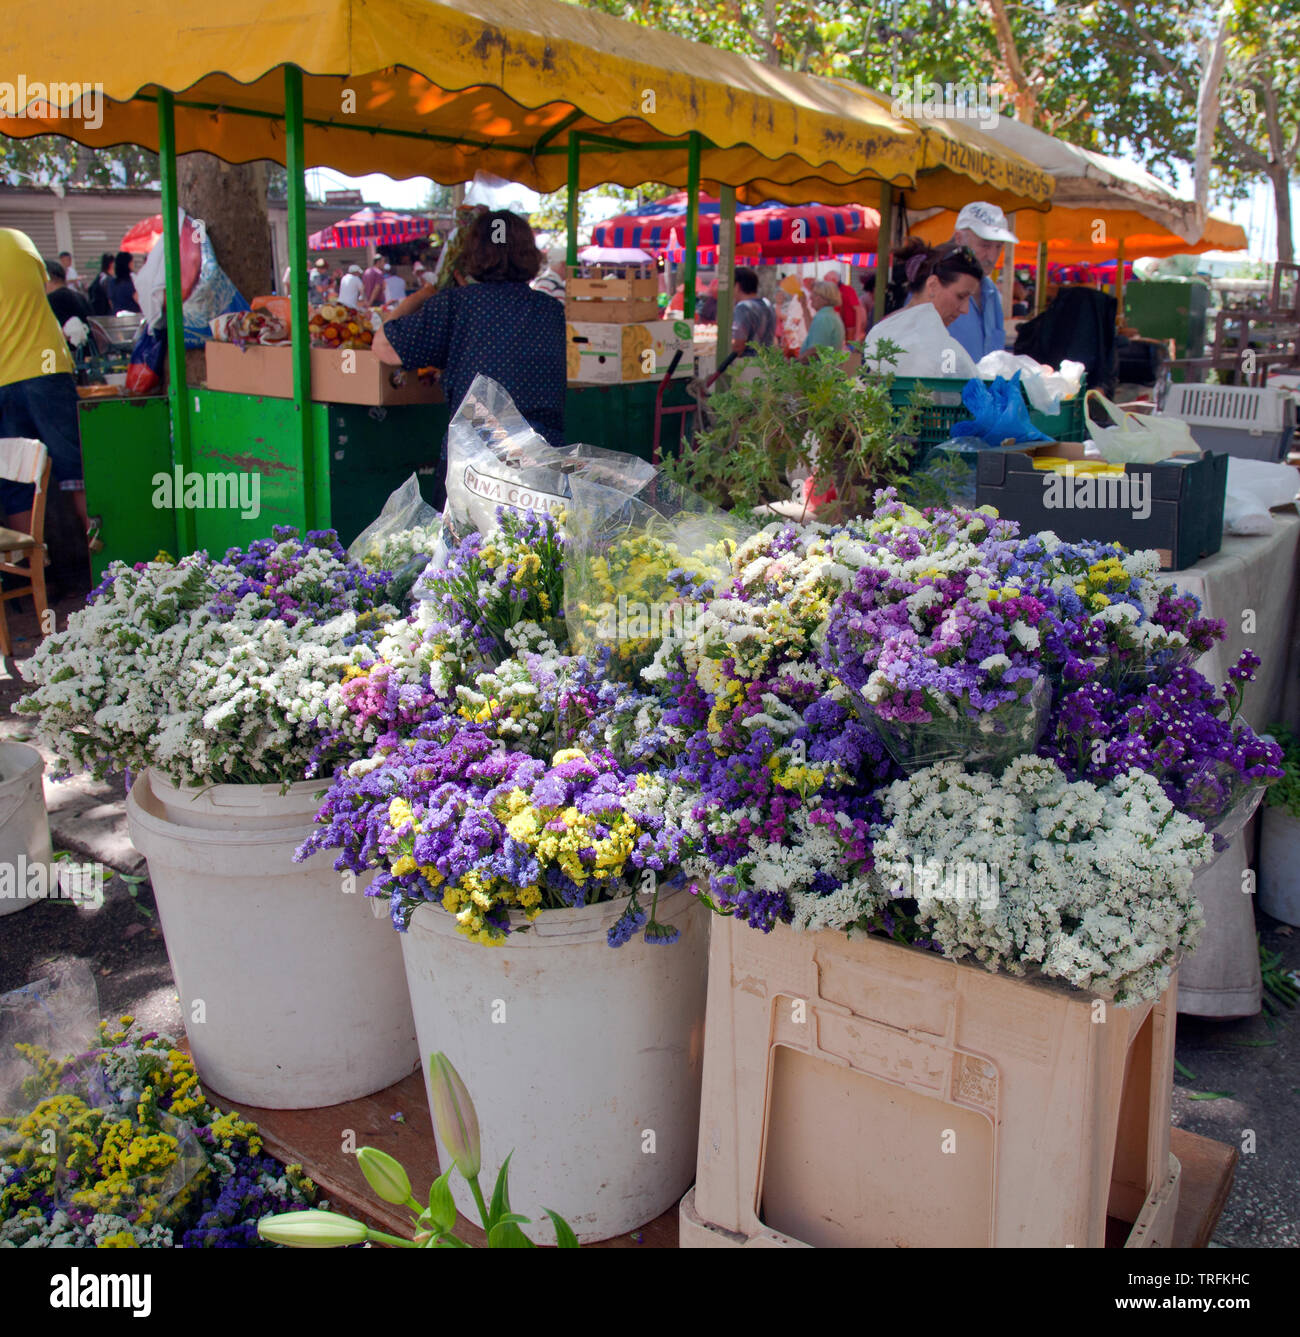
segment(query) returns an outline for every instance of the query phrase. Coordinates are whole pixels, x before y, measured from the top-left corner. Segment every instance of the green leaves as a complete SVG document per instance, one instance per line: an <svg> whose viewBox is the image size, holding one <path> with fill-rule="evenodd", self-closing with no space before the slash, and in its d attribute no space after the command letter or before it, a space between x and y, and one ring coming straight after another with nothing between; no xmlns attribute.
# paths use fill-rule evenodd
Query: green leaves
<svg viewBox="0 0 1300 1337"><path fill-rule="evenodd" d="M564 1248L579 1248L577 1237L566 1221L551 1209L548 1208L544 1210L555 1226L557 1247Z"/></svg>
<svg viewBox="0 0 1300 1337"><path fill-rule="evenodd" d="M440 1235L450 1232L456 1224L457 1213L449 1183L454 1166L435 1179L431 1186L427 1216L431 1228Z"/></svg>

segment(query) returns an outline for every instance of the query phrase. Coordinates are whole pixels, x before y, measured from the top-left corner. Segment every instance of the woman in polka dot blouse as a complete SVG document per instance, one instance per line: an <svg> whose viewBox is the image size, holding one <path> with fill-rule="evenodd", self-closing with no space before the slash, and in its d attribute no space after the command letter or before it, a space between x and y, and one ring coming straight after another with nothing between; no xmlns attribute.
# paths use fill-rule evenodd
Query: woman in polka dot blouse
<svg viewBox="0 0 1300 1337"><path fill-rule="evenodd" d="M527 421L553 446L564 447L564 406L567 386L565 308L551 297L528 286L541 265L533 230L523 218L506 210L480 215L471 226L462 257L468 283L438 292L426 285L403 301L376 336L372 348L380 360L412 370L430 366L440 368L446 399L453 415L477 374L485 374L503 386Z"/></svg>

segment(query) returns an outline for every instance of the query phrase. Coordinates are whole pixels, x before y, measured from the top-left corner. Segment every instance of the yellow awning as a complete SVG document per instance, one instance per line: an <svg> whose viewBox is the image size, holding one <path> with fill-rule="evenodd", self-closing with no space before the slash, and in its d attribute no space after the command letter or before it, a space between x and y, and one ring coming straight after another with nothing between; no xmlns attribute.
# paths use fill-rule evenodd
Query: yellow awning
<svg viewBox="0 0 1300 1337"><path fill-rule="evenodd" d="M305 162L355 175L378 171L400 178L420 174L449 184L469 179L478 168L547 192L565 184L568 133L592 130L620 143L652 145L636 153L583 144L580 184L686 183L686 158L678 140L694 129L705 137L701 176L706 183L738 185L761 179L773 197L834 195L834 187L865 179L909 185L922 148L920 131L850 86L765 65L556 0L471 0L455 5L425 0L301 0L290 6L265 0L224 0L210 10L158 0L124 0L112 10L112 27L131 40L105 41L103 5L67 0L60 8L58 45L35 23L9 24L0 36L0 68L28 72L17 99L27 106L34 81L64 83L53 99L64 105L72 101L71 77L104 90L102 116L0 119L5 134L61 133L93 147L128 142L158 148L156 93L160 87L176 93L177 152L204 149L232 162L285 159L282 65L293 63L304 69ZM817 182L792 192L793 182Z"/></svg>
<svg viewBox="0 0 1300 1337"><path fill-rule="evenodd" d="M1245 249L1248 243L1244 230L1235 224L1209 215L1200 239L1193 243L1137 211L1053 208L1047 213L1021 213L1013 220L1013 229L1021 241L1016 250L1017 263L1031 263L1036 259L1038 243L1046 240L1049 263L1071 264L1115 259L1118 241L1123 238L1125 258L1130 261L1143 256L1160 257L1217 250ZM955 225L956 213L943 212L914 225L908 231L934 245L951 238Z"/></svg>

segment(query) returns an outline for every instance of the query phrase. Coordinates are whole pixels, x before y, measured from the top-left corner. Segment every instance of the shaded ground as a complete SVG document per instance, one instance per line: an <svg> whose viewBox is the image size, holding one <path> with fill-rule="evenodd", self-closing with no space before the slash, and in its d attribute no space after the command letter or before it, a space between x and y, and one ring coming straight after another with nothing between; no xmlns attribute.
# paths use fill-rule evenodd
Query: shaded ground
<svg viewBox="0 0 1300 1337"><path fill-rule="evenodd" d="M1174 1099L1174 1125L1235 1145L1242 1154L1232 1192L1213 1241L1222 1247L1300 1247L1300 1065L1300 1011L1282 1010L1280 1017L1224 1021L1179 1016ZM96 910L47 901L0 918L0 994L25 984L51 959L78 957L91 961L98 986L102 1017L130 1013L155 1028L178 1036L182 1031L180 1009L148 881L133 887L116 876L104 884L104 905ZM127 838L122 775L97 784L81 776L51 783L48 769L45 788L55 848L69 850L79 860L97 860L120 873L140 876L147 869ZM1300 934L1256 911L1264 948L1283 953L1283 970L1300 970ZM27 731L24 721L9 712L24 690L20 678L0 678L0 738L21 738ZM15 655L22 659L34 649L37 626L26 602L21 612L8 611ZM71 594L56 605L61 629L68 613L81 606L81 594Z"/></svg>

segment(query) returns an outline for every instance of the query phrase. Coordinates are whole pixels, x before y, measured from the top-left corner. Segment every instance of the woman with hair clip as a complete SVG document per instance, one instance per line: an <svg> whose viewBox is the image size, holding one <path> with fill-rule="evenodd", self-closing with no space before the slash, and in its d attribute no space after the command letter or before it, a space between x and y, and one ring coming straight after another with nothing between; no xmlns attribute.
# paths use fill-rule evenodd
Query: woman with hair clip
<svg viewBox="0 0 1300 1337"><path fill-rule="evenodd" d="M917 239L911 239L895 257L895 265L903 267L908 295L906 305L885 317L871 329L864 347L864 362L873 358L873 349L882 339L891 341L906 350L893 370L902 375L974 376L974 364L966 350L947 334L947 328L968 310L971 298L980 291L984 271L970 248L951 243L932 249Z"/></svg>

